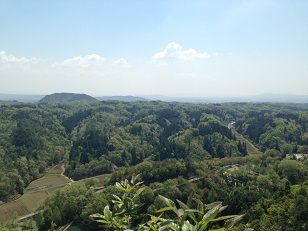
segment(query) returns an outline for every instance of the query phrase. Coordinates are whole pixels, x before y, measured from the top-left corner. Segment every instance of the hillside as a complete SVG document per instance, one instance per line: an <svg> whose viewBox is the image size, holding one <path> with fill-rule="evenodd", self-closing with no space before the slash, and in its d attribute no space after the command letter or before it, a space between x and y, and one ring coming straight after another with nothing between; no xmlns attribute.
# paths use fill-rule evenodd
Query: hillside
<svg viewBox="0 0 308 231"><path fill-rule="evenodd" d="M98 100L86 94L68 93L53 93L55 94L47 95L42 99L38 102L40 103L59 102L71 102L75 101L84 102L95 102Z"/></svg>
<svg viewBox="0 0 308 231"><path fill-rule="evenodd" d="M75 180L105 174L111 174L104 183L98 180L86 181L84 187L75 186L65 187L49 199L43 207L43 213L36 220L43 231L56 224L58 226L68 221L76 220L93 227L94 223L88 219L90 214L101 212L112 199L110 195L115 194L114 183L139 174L147 188L139 200L144 206L140 209L140 213L153 214L165 205L158 199L158 195L185 202L197 198L206 204L221 200L227 206L226 214L246 214L244 222L249 224L257 230L263 230L271 224L275 224L275 230L281 230L279 226L283 220L296 225L297 230L305 230L304 223L308 206L308 186L308 160L285 159L286 154L295 153L303 153L308 151L308 104L233 103L217 104L194 104L154 101L127 102L107 100L93 103L68 102L52 104L40 104L0 102L0 202L5 204L26 193L26 189L51 166L60 163L65 163L65 175ZM92 186L102 186L106 186L101 195L88 189ZM285 215L278 215L272 211L277 208Z"/></svg>

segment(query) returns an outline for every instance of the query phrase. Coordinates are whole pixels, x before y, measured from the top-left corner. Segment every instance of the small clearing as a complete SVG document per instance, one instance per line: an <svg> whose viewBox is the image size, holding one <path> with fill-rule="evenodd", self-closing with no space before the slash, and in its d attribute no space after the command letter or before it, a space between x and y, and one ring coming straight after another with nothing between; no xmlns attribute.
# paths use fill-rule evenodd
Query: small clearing
<svg viewBox="0 0 308 231"><path fill-rule="evenodd" d="M233 124L229 123L227 127L232 129L232 133L236 136L236 138L242 142L245 142L247 146L248 153L251 155L252 154L262 154L262 152L256 147L247 139L240 134L236 131Z"/></svg>

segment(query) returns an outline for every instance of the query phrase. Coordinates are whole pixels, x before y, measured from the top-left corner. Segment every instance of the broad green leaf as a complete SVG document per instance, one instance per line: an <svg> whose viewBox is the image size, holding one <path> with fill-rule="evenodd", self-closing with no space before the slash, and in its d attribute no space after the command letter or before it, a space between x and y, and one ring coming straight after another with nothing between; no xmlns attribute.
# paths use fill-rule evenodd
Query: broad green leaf
<svg viewBox="0 0 308 231"><path fill-rule="evenodd" d="M175 221L171 220L167 220L163 222L159 225L163 226L167 226L173 223Z"/></svg>
<svg viewBox="0 0 308 231"><path fill-rule="evenodd" d="M202 212L196 209L187 209L184 211L189 212L198 213L202 214L200 213Z"/></svg>
<svg viewBox="0 0 308 231"><path fill-rule="evenodd" d="M209 221L200 221L199 224L200 225L202 226L198 229L201 230L206 230L207 227L209 223Z"/></svg>
<svg viewBox="0 0 308 231"><path fill-rule="evenodd" d="M122 190L122 191L126 191L126 189L118 182L116 182L116 188Z"/></svg>
<svg viewBox="0 0 308 231"><path fill-rule="evenodd" d="M219 204L216 205L205 214L202 219L203 221L207 220L211 220L212 219L218 214L219 209L221 205Z"/></svg>
<svg viewBox="0 0 308 231"><path fill-rule="evenodd" d="M225 228L221 228L217 229L212 229L208 231L225 231Z"/></svg>
<svg viewBox="0 0 308 231"><path fill-rule="evenodd" d="M214 222L224 220L230 219L235 217L238 215L227 215L229 216L224 216L209 220L212 222Z"/></svg>
<svg viewBox="0 0 308 231"><path fill-rule="evenodd" d="M94 214L90 215L90 217L97 218L104 218L104 216L100 214L96 213L98 214Z"/></svg>
<svg viewBox="0 0 308 231"><path fill-rule="evenodd" d="M135 184L135 181L139 178L140 174L135 175L137 176L132 176L131 181L132 184Z"/></svg>
<svg viewBox="0 0 308 231"><path fill-rule="evenodd" d="M223 206L219 209L218 213L219 211L219 213L224 210L229 206Z"/></svg>
<svg viewBox="0 0 308 231"><path fill-rule="evenodd" d="M198 199L197 198L193 198L194 201L197 202L197 210L198 210L202 212L204 211L204 204Z"/></svg>
<svg viewBox="0 0 308 231"><path fill-rule="evenodd" d="M161 218L161 215L157 217L158 216L155 216L151 215L151 221L154 221L152 222L157 223L159 221L166 221L166 219Z"/></svg>
<svg viewBox="0 0 308 231"><path fill-rule="evenodd" d="M110 210L108 205L106 206L105 206L104 210L104 214L105 218L107 221L111 220L112 216L112 212Z"/></svg>
<svg viewBox="0 0 308 231"><path fill-rule="evenodd" d="M160 198L170 207L176 207L175 203L171 200L170 199L165 197L161 195L159 195L159 199Z"/></svg>
<svg viewBox="0 0 308 231"><path fill-rule="evenodd" d="M221 207L222 206L222 202L218 201L216 202L214 202L210 204L205 204L204 207L205 205L205 209L209 210L217 206Z"/></svg>
<svg viewBox="0 0 308 231"><path fill-rule="evenodd" d="M112 196L119 201L122 201L122 199L116 195L114 193Z"/></svg>
<svg viewBox="0 0 308 231"><path fill-rule="evenodd" d="M135 186L138 186L144 183L144 181L143 181L136 183Z"/></svg>
<svg viewBox="0 0 308 231"><path fill-rule="evenodd" d="M202 212L198 210L194 209L188 209L184 211L188 213L186 214L193 220L195 224L198 223L196 217L194 213L201 213L202 215Z"/></svg>
<svg viewBox="0 0 308 231"><path fill-rule="evenodd" d="M155 228L153 227L155 226L149 225L152 230L158 230Z"/></svg>
<svg viewBox="0 0 308 231"><path fill-rule="evenodd" d="M172 223L168 226L171 230L176 231L180 231L181 229L179 228L181 228L178 224L173 222L174 223Z"/></svg>
<svg viewBox="0 0 308 231"><path fill-rule="evenodd" d="M197 231L196 227L191 224L187 221L186 220L182 227L182 231Z"/></svg>
<svg viewBox="0 0 308 231"><path fill-rule="evenodd" d="M174 209L174 211L179 218L183 216L184 214L184 210L182 209Z"/></svg>
<svg viewBox="0 0 308 231"><path fill-rule="evenodd" d="M110 224L110 221L102 220L95 220L96 222L104 224Z"/></svg>
<svg viewBox="0 0 308 231"><path fill-rule="evenodd" d="M158 210L155 212L160 213L166 211L172 211L176 209L176 207L165 207L163 208Z"/></svg>
<svg viewBox="0 0 308 231"><path fill-rule="evenodd" d="M186 205L186 204L181 201L176 199L177 202L179 203L180 207L186 211L186 210L190 208Z"/></svg>
<svg viewBox="0 0 308 231"><path fill-rule="evenodd" d="M241 220L244 216L244 214L242 215L235 215L235 217L230 219L226 221L225 227L227 228L231 228L235 223Z"/></svg>
<svg viewBox="0 0 308 231"><path fill-rule="evenodd" d="M123 210L115 214L117 216L125 213L126 209L124 208Z"/></svg>
<svg viewBox="0 0 308 231"><path fill-rule="evenodd" d="M141 194L145 189L145 187L138 189L136 193L133 197L134 198L135 198Z"/></svg>
<svg viewBox="0 0 308 231"><path fill-rule="evenodd" d="M112 200L113 203L119 208L123 207L124 203L123 201L118 201Z"/></svg>

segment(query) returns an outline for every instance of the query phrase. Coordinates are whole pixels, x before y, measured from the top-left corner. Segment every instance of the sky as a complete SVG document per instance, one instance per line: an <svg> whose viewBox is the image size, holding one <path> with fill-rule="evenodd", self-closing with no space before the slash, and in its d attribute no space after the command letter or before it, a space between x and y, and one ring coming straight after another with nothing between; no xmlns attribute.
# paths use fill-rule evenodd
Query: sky
<svg viewBox="0 0 308 231"><path fill-rule="evenodd" d="M13 0L0 0L0 93L15 94L51 94L57 92L85 93L94 96L131 95L139 96L150 95L160 95L181 97L238 96L248 96L266 93L308 95L308 0L155 0L103 0L65 0L40 1L34 0L21 1Z"/></svg>

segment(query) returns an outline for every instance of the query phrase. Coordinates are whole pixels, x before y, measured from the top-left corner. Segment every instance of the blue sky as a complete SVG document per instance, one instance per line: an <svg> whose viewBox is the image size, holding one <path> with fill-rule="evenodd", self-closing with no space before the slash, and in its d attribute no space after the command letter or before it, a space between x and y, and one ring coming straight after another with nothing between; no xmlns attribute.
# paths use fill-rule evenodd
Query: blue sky
<svg viewBox="0 0 308 231"><path fill-rule="evenodd" d="M0 44L0 93L50 94L56 92L75 92L93 95L141 95L160 94L170 96L243 96L267 93L288 93L308 95L308 0L237 0L193 1L175 0L158 1L132 0L78 1L74 0L28 1L0 0L1 29Z"/></svg>

